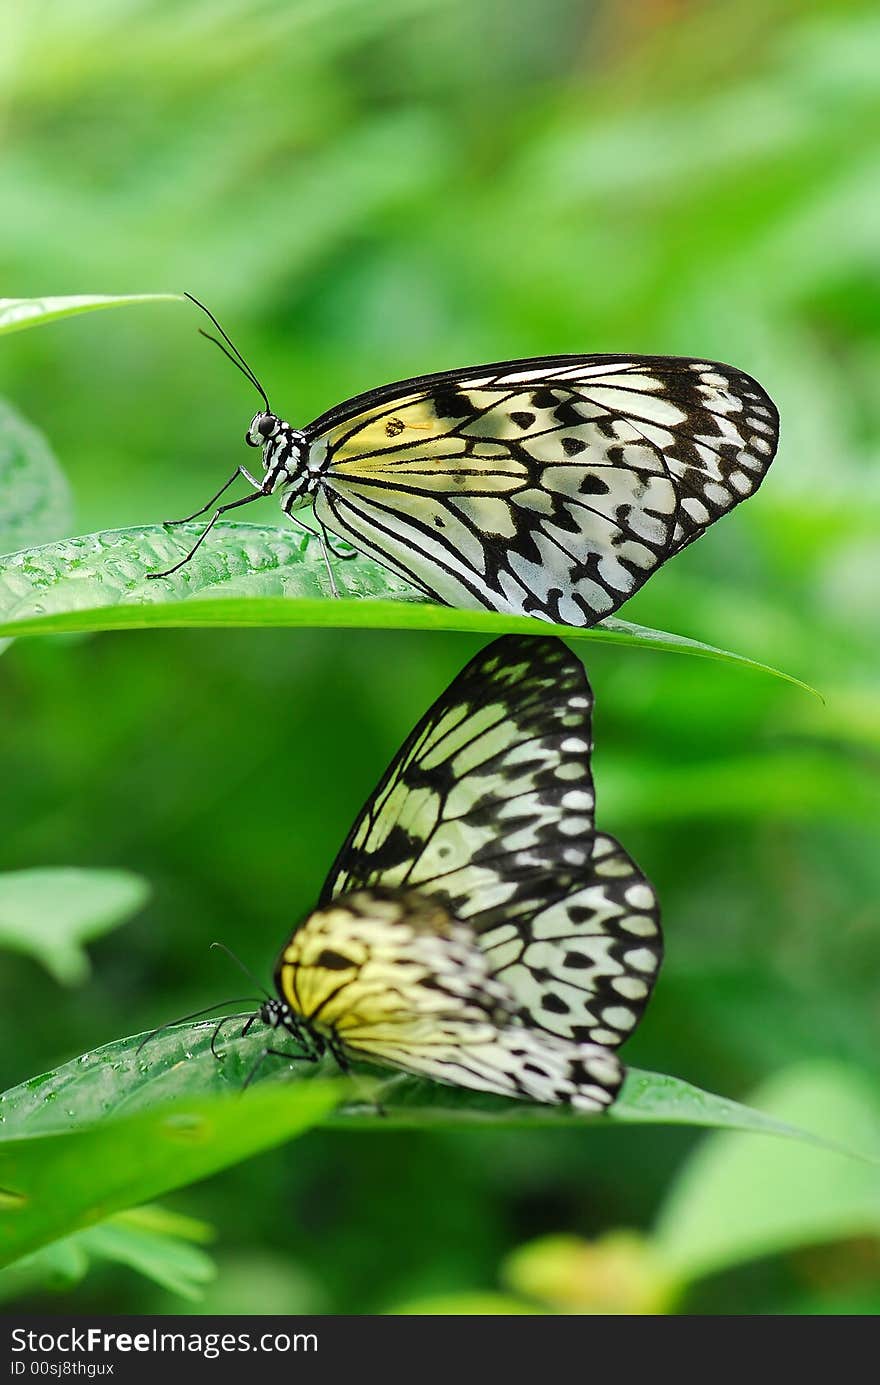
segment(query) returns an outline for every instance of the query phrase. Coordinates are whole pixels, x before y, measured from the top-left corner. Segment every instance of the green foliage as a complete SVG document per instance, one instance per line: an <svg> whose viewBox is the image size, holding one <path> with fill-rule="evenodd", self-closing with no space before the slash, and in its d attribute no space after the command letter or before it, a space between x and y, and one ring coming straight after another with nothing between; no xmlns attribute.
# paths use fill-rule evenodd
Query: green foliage
<svg viewBox="0 0 880 1385"><path fill-rule="evenodd" d="M876 678L880 295L877 177L880 26L868 0L744 0L736 5L523 4L512 17L481 0L344 0L330 25L321 5L51 0L6 9L0 89L13 120L0 174L5 281L16 292L155 284L188 286L218 312L286 417L302 423L359 389L417 372L541 351L633 350L715 355L755 373L780 405L783 446L760 493L653 578L621 614L644 629L669 630L791 671L823 691L825 706L776 679L740 676L717 660L659 659L645 646L580 642L596 693L599 824L623 836L663 899L668 959L646 1020L624 1055L634 1064L742 1098L794 1062L834 1059L840 1076L876 1073L880 1018L876 1004L880 708ZM49 989L29 958L6 954L0 980L2 1086L119 1036L217 1000L231 984L205 948L220 936L261 974L316 895L345 830L403 735L478 645L479 633L427 627L428 606L395 600L414 628L163 629L91 639L15 640L0 666L0 834L11 870L53 861L131 869L152 882L153 898L126 929L95 940L92 977L77 992ZM231 1313L255 1282L276 1311L376 1312L490 1285L516 1247L562 1233L606 1247L622 1226L650 1230L698 1135L684 1127L577 1129L488 1124L387 1130L360 1118L235 1167L178 1195L182 1206L218 1226L220 1278L203 1300ZM244 380L195 334L195 309L82 315L53 331L23 331L3 341L4 393L47 437L74 485L80 532L102 535L192 512L235 467L255 400ZM699 1280L687 1309L721 1315L877 1311L874 1212L864 1199L862 1240L780 1254ZM71 1311L181 1312L180 1298L101 1268L64 1296ZM742 1181L719 1182L694 1247L759 1245ZM147 609L93 601L69 583L44 628L101 629ZM870 1152L829 1097L827 1123L780 1109L775 1115ZM181 575L148 596L176 620L202 602ZM758 1183L768 1149L810 1160L808 1147L746 1136ZM21 596L36 626L40 596L26 573ZM33 1288L21 1304L36 1312L58 1304ZM268 530L270 543L295 544L294 531ZM171 557L180 538L150 529ZM7 584L2 618L18 615Z"/></svg>
<svg viewBox="0 0 880 1385"><path fill-rule="evenodd" d="M530 1315L544 1311L509 1296L487 1292L474 1292L457 1294L441 1295L418 1300L416 1303L394 1307L393 1315L444 1316Z"/></svg>
<svg viewBox="0 0 880 1385"><path fill-rule="evenodd" d="M510 631L556 632L567 637L683 653L737 663L778 676L813 692L796 679L747 658L696 641L611 618L587 630L551 625L529 618L437 606L420 598L413 590L370 559L358 555L338 565L340 600L331 599L326 569L317 541L305 534L248 524L217 525L209 541L179 575L149 582L149 575L177 561L202 530L197 526L109 531L13 554L0 564L0 631L15 634L200 626L310 626L454 630L498 635Z"/></svg>
<svg viewBox="0 0 880 1385"><path fill-rule="evenodd" d="M785 1252L809 1244L869 1235L880 1239L880 1172L876 1162L857 1161L817 1148L780 1151L770 1143L720 1135L706 1142L683 1168L666 1199L655 1229L655 1243L667 1266L686 1283L758 1257ZM834 1132L837 1139L862 1152L880 1149L880 1105L874 1084L839 1063L817 1063L786 1070L763 1085L753 1098L776 1118Z"/></svg>
<svg viewBox="0 0 880 1385"><path fill-rule="evenodd" d="M171 294L141 294L123 296L83 295L21 299L0 299L0 335L54 322L71 316L102 309L159 301L181 301L181 295Z"/></svg>
<svg viewBox="0 0 880 1385"><path fill-rule="evenodd" d="M267 1038L257 1025L245 1039L235 1039L235 1023L224 1026L226 1037L212 1054L210 1044L217 1020L175 1027L154 1036L140 1035L111 1043L0 1095L1 1140L52 1135L185 1100L229 1095L282 1085L295 1104L299 1092L314 1085L340 1090L337 1066L326 1056L318 1065L292 1059L286 1066L279 1059L261 1061ZM723 1127L811 1141L814 1136L732 1102L697 1089L676 1078L630 1069L619 1097L607 1113L590 1115L470 1091L372 1068L368 1080L351 1089L349 1102L322 1113L327 1123L347 1130L354 1122L382 1132L397 1128L451 1127L480 1123L512 1127L606 1126L616 1122ZM246 1016L237 1018L240 1030Z"/></svg>
<svg viewBox="0 0 880 1385"><path fill-rule="evenodd" d="M871 1236L880 1248L880 1174L877 1160L857 1160L814 1142L792 1146L722 1131L706 1138L679 1171L650 1236L618 1229L590 1242L573 1235L552 1235L518 1248L501 1266L500 1276L512 1297L497 1300L496 1313L536 1312L654 1314L688 1310L700 1279L731 1271L752 1260L792 1252L814 1244ZM808 1122L863 1150L880 1148L880 1103L873 1087L842 1064L816 1063L785 1070L754 1093L753 1099L776 1120ZM458 1295L442 1301L419 1300L396 1310L412 1313L480 1311L467 1305L480 1302L482 1295ZM852 1311L871 1311L863 1305Z"/></svg>
<svg viewBox="0 0 880 1385"><path fill-rule="evenodd" d="M274 1083L244 1094L172 1100L133 1115L81 1126L75 1106L65 1107L66 1131L0 1139L0 1265L7 1265L49 1243L105 1219L108 1215L188 1184L300 1134L321 1118L338 1101L339 1083L318 1081L300 1085L294 1093ZM72 1100L69 1081L63 1100Z"/></svg>
<svg viewBox="0 0 880 1385"><path fill-rule="evenodd" d="M759 1112L701 1091L677 1079L631 1070L616 1104L603 1116L589 1116L448 1087L411 1077L375 1073L367 1085L340 1081L330 1059L314 1066L293 1060L279 1070L279 1059L261 1061L266 1037L257 1031L231 1044L224 1039L215 1058L210 1046L216 1020L112 1043L0 1096L0 1256L15 1269L10 1288L29 1284L34 1276L82 1277L90 1250L122 1260L168 1281L192 1265L192 1256L169 1257L167 1246L138 1224L133 1238L130 1223L99 1226L86 1243L73 1234L111 1211L198 1180L322 1122L347 1130L437 1129L488 1124L497 1127L604 1127L617 1122L704 1125L816 1142L813 1136ZM34 1249L58 1241L51 1253L34 1262Z"/></svg>
<svg viewBox="0 0 880 1385"><path fill-rule="evenodd" d="M45 439L8 404L0 401L0 552L8 553L67 534L72 526L73 507L70 487Z"/></svg>
<svg viewBox="0 0 880 1385"><path fill-rule="evenodd" d="M149 892L145 881L129 872L122 871L47 868L0 874L0 946L33 956L61 985L78 985L89 975L89 961L82 944L102 935L124 922L143 907Z"/></svg>
<svg viewBox="0 0 880 1385"><path fill-rule="evenodd" d="M173 1311L198 1314L235 1315L305 1314L326 1312L328 1304L325 1292L290 1250L283 1252L254 1248L251 1252L223 1257L222 1252L217 1255L217 1277L201 1288L198 1301L188 1304L168 1295L156 1296L160 1304L173 1304Z"/></svg>
<svg viewBox="0 0 880 1385"><path fill-rule="evenodd" d="M198 1301L217 1272L212 1258L199 1245L212 1238L212 1231L205 1224L157 1206L143 1206L120 1213L95 1226L52 1243L0 1269L0 1302L13 1300L30 1293L48 1291L56 1294L74 1287L84 1279L90 1268L108 1265L129 1267L168 1291L183 1298Z"/></svg>

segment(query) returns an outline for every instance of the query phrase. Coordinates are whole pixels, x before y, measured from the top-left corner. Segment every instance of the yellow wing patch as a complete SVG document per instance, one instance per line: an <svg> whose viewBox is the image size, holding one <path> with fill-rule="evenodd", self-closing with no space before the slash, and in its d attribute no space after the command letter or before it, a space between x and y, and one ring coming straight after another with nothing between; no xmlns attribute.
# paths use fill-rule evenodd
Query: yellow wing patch
<svg viewBox="0 0 880 1385"><path fill-rule="evenodd" d="M473 932L424 895L384 890L360 890L311 915L294 934L278 961L275 984L295 1015L313 1031L355 1055L384 1062L449 1084L547 1103L565 1103L585 1111L599 1111L611 1103L623 1077L618 1059L600 1045L575 1043L525 1028L516 1016L516 1000L505 983L495 978Z"/></svg>
<svg viewBox="0 0 880 1385"><path fill-rule="evenodd" d="M717 363L673 358L583 356L506 363L402 381L348 402L307 427L310 469L317 477L314 507L320 523L445 604L530 614L571 625L588 625L616 610L660 564L758 487L776 450L776 413L771 401L750 377Z"/></svg>

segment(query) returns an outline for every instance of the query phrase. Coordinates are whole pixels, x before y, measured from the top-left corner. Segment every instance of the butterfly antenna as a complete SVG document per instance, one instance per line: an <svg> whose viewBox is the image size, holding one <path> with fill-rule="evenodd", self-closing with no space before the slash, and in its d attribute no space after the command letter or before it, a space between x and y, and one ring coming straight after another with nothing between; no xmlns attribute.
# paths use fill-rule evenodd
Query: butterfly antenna
<svg viewBox="0 0 880 1385"><path fill-rule="evenodd" d="M185 293L185 297L206 314L230 349L229 351L217 339L200 329L200 334L216 344L224 353L250 381L259 393L264 403L267 412L271 412L267 395L258 378L241 353L211 311L202 303L191 294Z"/></svg>
<svg viewBox="0 0 880 1385"><path fill-rule="evenodd" d="M136 1053L140 1053L144 1046L158 1036L177 1025L212 1014L227 1005L240 1004L257 1004L260 998L250 997L232 998L181 1016L167 1022L148 1033L138 1046Z"/></svg>
<svg viewBox="0 0 880 1385"><path fill-rule="evenodd" d="M263 994L267 998L271 999L270 994L262 984L250 970L232 950L222 942L216 941L210 945L212 949L217 949L223 951L254 984Z"/></svg>
<svg viewBox="0 0 880 1385"><path fill-rule="evenodd" d="M259 382L226 347L220 340L202 329L199 329L199 334L209 341L218 346L221 351L257 390L263 400L267 412L271 412L270 405L263 389Z"/></svg>

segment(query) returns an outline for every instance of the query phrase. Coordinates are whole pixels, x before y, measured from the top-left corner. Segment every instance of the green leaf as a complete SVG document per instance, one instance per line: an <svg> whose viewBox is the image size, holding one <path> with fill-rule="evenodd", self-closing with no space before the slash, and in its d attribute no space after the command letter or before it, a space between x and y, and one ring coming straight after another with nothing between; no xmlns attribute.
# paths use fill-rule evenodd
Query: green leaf
<svg viewBox="0 0 880 1385"><path fill-rule="evenodd" d="M190 1300L199 1300L204 1286L217 1276L213 1258L191 1241L210 1239L211 1229L202 1223L170 1213L159 1207L134 1207L80 1233L77 1238L87 1254L97 1259L127 1266L159 1285Z"/></svg>
<svg viewBox="0 0 880 1385"><path fill-rule="evenodd" d="M343 1083L315 1081L295 1087L269 1081L258 1090L200 1098L180 1098L135 1114L79 1127L81 1117L70 1089L65 1095L65 1108L58 1115L68 1126L66 1132L0 1140L0 1264L8 1264L48 1243L101 1221L118 1211L206 1177L241 1160L298 1135L320 1120L338 1100ZM155 1272L158 1263L155 1253L148 1257L142 1238L139 1252L142 1266L148 1258ZM58 1093L44 1087L45 1099Z"/></svg>
<svg viewBox="0 0 880 1385"><path fill-rule="evenodd" d="M606 1114L584 1115L560 1106L534 1105L520 1101L446 1086L409 1076L394 1076L379 1087L374 1095L384 1114L382 1128L419 1128L477 1123L519 1127L621 1123L701 1126L765 1134L827 1146L824 1140L803 1129L778 1120L755 1109L705 1091L675 1077L629 1067L620 1095ZM342 1107L331 1115L327 1123L341 1127L363 1118L365 1108Z"/></svg>
<svg viewBox="0 0 880 1385"><path fill-rule="evenodd" d="M201 531L191 524L171 530L158 526L107 531L20 552L0 560L0 636L158 627L239 626L303 626L449 630L498 634L522 631L685 653L734 663L769 673L806 688L798 679L741 656L680 636L610 618L587 630L548 624L532 618L434 605L367 557L358 556L334 565L341 598L333 601L319 544L308 535L271 526L219 524L197 555L175 576L151 581L147 576L177 562Z"/></svg>
<svg viewBox="0 0 880 1385"><path fill-rule="evenodd" d="M89 1258L81 1242L81 1237L89 1233L81 1233L57 1241L0 1268L0 1304L36 1293L61 1292L72 1288L84 1278L89 1268Z"/></svg>
<svg viewBox="0 0 880 1385"><path fill-rule="evenodd" d="M136 875L123 871L68 868L47 868L0 874L0 945L30 955L40 962L59 983L69 985L81 983L89 973L89 962L82 945L88 940L102 935L126 920L143 906L149 892L146 882Z"/></svg>
<svg viewBox="0 0 880 1385"><path fill-rule="evenodd" d="M840 1145L867 1153L880 1149L880 1108L875 1085L841 1063L820 1062L801 1065L775 1076L754 1095L775 1121L804 1122L827 1137L824 1147L804 1145L794 1148L724 1133L707 1140L686 1163L665 1202L653 1241L669 1267L683 1279L692 1280L768 1254L848 1237L880 1236L880 1171L875 1160L846 1158L839 1152ZM838 1151L828 1148L834 1140Z"/></svg>
<svg viewBox="0 0 880 1385"><path fill-rule="evenodd" d="M0 399L0 553L8 553L36 543L43 543L68 533L72 525L73 507L70 487L44 436L7 403Z"/></svg>
<svg viewBox="0 0 880 1385"><path fill-rule="evenodd" d="M0 333L7 333L41 325L75 315L100 309L120 307L136 304L165 301L183 301L182 295L165 293L116 296L96 295L61 296L30 299L0 299Z"/></svg>
<svg viewBox="0 0 880 1385"><path fill-rule="evenodd" d="M371 1069L366 1084L340 1080L330 1059L316 1065L272 1059L259 1063L266 1042L257 1025L244 1040L235 1036L245 1017L232 1016L218 1045L219 1061L209 1050L217 1021L175 1027L160 1033L117 1041L7 1092L0 1099L0 1263L6 1263L124 1208L185 1185L288 1138L319 1122L337 1127L380 1130L490 1124L508 1126L600 1126L607 1123L662 1123L707 1125L813 1141L815 1137L763 1113L706 1093L674 1078L630 1070L622 1094L606 1116L584 1116L556 1107L537 1106ZM244 1092L242 1087L258 1066L257 1080Z"/></svg>
<svg viewBox="0 0 880 1385"><path fill-rule="evenodd" d="M168 1102L240 1093L266 1046L265 1030L258 1024L244 1040L238 1037L247 1015L231 1015L216 1044L219 1060L212 1055L210 1044L218 1020L175 1026L161 1032L118 1040L0 1095L0 1142L22 1136L55 1134L92 1122L148 1110ZM562 1107L538 1105L454 1087L372 1066L365 1068L363 1090L349 1088L351 1100L324 1116L325 1125L379 1129L487 1124L508 1126L602 1125L606 1123L685 1124L765 1133L811 1141L816 1137L758 1111L700 1090L677 1078L630 1069L620 1096L606 1115L583 1115ZM248 1093L279 1087L291 1094L332 1077L338 1070L329 1057L314 1065L296 1059L294 1049L287 1065L274 1058L262 1063Z"/></svg>
<svg viewBox="0 0 880 1385"><path fill-rule="evenodd" d="M125 1265L161 1286L187 1299L199 1300L205 1285L216 1276L216 1268L211 1257L192 1243L211 1239L212 1231L205 1224L170 1212L158 1206L145 1206L120 1213L97 1225L50 1244L0 1270L0 1303L33 1293L66 1289L83 1279L94 1261Z"/></svg>

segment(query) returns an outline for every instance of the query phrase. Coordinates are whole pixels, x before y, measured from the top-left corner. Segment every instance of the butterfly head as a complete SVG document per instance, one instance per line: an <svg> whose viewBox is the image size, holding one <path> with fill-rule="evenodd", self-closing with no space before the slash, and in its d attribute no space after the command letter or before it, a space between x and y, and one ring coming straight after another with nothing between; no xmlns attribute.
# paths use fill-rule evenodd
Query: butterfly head
<svg viewBox="0 0 880 1385"><path fill-rule="evenodd" d="M316 1032L305 1018L294 1011L293 1007L283 997L268 997L260 1006L258 1016L261 1022L273 1031L284 1030L301 1046L305 1054L312 1054L318 1057L324 1051L325 1043L321 1035Z"/></svg>
<svg viewBox="0 0 880 1385"><path fill-rule="evenodd" d="M249 446L263 448L275 438L284 426L281 420L274 414L268 411L259 411L254 416L245 435L245 441Z"/></svg>
<svg viewBox="0 0 880 1385"><path fill-rule="evenodd" d="M265 473L264 490L274 492L282 487L286 492L295 491L295 499L305 488L309 479L301 463L307 450L303 434L271 412L267 410L258 412L253 418L245 436L248 445L262 450L262 465Z"/></svg>
<svg viewBox="0 0 880 1385"><path fill-rule="evenodd" d="M278 998L269 998L261 1004L259 1011L259 1017L262 1023L272 1029L292 1027L293 1017L291 1009L287 1002Z"/></svg>

